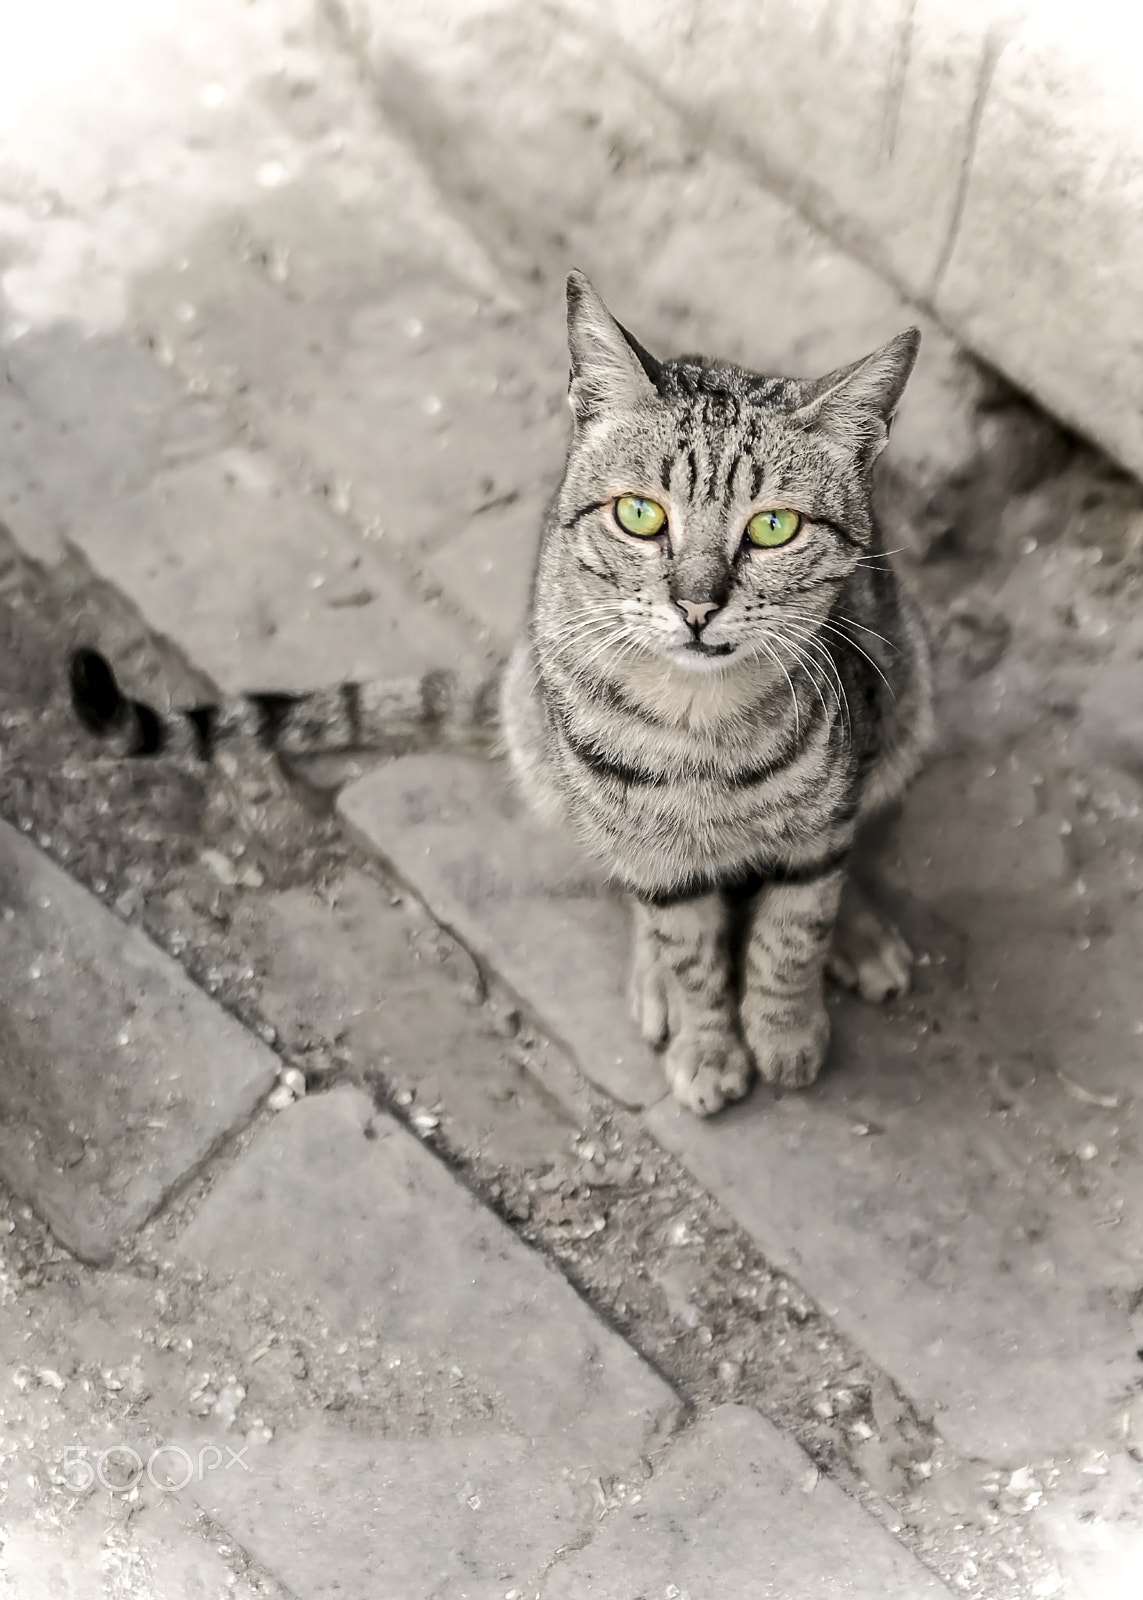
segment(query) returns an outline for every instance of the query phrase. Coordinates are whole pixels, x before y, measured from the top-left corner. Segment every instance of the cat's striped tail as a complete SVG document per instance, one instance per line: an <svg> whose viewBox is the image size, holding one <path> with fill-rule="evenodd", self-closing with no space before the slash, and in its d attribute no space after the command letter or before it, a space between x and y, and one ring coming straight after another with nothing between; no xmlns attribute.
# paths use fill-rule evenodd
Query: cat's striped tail
<svg viewBox="0 0 1143 1600"><path fill-rule="evenodd" d="M69 672L72 703L80 722L122 756L136 757L186 753L208 761L222 744L243 742L286 755L302 756L363 749L410 748L479 749L491 746L498 728L499 675L467 680L450 671L436 670L415 677L340 685L304 693L256 692L167 714L122 693L108 660L91 648L74 652Z"/></svg>

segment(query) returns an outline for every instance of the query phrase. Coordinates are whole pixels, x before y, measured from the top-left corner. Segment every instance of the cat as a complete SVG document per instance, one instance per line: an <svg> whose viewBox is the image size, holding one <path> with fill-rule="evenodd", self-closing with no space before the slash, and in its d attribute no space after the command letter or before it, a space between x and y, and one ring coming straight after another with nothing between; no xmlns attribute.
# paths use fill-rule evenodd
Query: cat
<svg viewBox="0 0 1143 1600"><path fill-rule="evenodd" d="M122 695L107 661L90 649L75 653L70 671L74 706L86 726L135 756L182 748L207 758L222 739L247 737L287 755L371 745L482 748L503 740L518 786L535 811L566 828L630 895L635 916L630 1005L643 1036L661 1050L671 1092L703 1117L746 1094L755 1072L777 1087L806 1087L820 1073L829 1040L825 971L875 1001L908 987L910 951L846 876L861 829L900 797L920 766L932 734L930 664L925 626L885 554L871 503L872 472L917 355L920 333L910 328L864 359L815 381L770 377L704 356L658 360L615 320L587 279L573 271L567 285L572 426L565 470L542 527L526 624L502 678L469 683L445 671L393 683L348 684L304 695L256 694L166 717Z"/></svg>

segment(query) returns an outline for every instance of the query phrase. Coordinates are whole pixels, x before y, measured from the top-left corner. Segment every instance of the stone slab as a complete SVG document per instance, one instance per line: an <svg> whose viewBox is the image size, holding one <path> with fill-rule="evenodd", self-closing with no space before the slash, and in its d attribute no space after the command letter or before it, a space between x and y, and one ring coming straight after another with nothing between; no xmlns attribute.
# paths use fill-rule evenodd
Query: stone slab
<svg viewBox="0 0 1143 1600"><path fill-rule="evenodd" d="M533 342L523 353L509 324L502 353L522 387L548 408L567 364L560 338L562 275L572 263L588 270L620 319L657 353L702 349L768 371L820 374L856 358L911 323L921 322L921 355L901 408L882 482L881 513L890 545L924 549L970 520L985 483L1001 498L1014 474L1028 470L1026 442L1010 440L1011 417L981 425L980 409L996 387L896 285L810 222L749 155L775 119L753 117L741 138L729 135L724 124L755 97L711 94L697 118L689 97L735 71L729 36L764 55L785 25L799 83L807 70L848 86L825 94L840 114L869 115L864 96L853 97L854 54L865 72L883 72L880 46L899 26L891 4L876 5L866 26L846 26L830 50L803 57L802 36L817 25L785 15L792 9L726 6L713 34L687 22L682 6L634 6L592 24L589 5L564 10L557 26L538 25L526 6L475 7L462 24L448 5L384 6L340 0L372 65L378 99L438 183L442 202L471 228L512 246L511 283L522 305L512 322L529 328ZM968 78L976 74L974 25L950 18L925 61L928 75L908 113L924 126L910 146L911 173L897 172L888 185L921 182L926 204L894 222L891 237L912 253L940 254L943 225L933 220L933 238L918 241L939 209L930 203L934 151L928 101L955 101L962 82L960 32L969 40ZM868 146L849 143L829 171L847 195L859 166L871 191L885 178ZM453 543L453 561L433 560L445 588L471 605L486 602L485 586L456 557L467 540ZM527 405L513 417L498 411L526 451L537 436ZM549 430L549 478L558 475L563 437ZM455 332L486 363L478 323ZM489 431L485 441L489 461L498 463L507 435ZM656 44L666 33L678 58L656 60ZM495 571L513 558L508 536L495 550ZM695 69L710 37L718 61ZM532 254L530 274L514 260L521 247Z"/></svg>
<svg viewBox="0 0 1143 1600"><path fill-rule="evenodd" d="M388 857L439 917L514 987L545 1027L567 1043L588 1078L631 1103L656 1101L649 1124L757 1239L937 1421L950 1441L969 1454L1006 1462L1073 1446L1104 1426L1138 1365L1126 1305L1132 1273L1130 1239L1103 1226L1107 1200L1085 1204L1055 1192L1056 1150L1077 1142L1075 1107L1050 1073L1036 1085L1027 1120L998 1124L990 1071L1021 1073L1026 1048L1040 1041L1038 966L1056 964L1061 1004L1051 1010L1057 1046L1082 1036L1091 1005L1129 1007L1127 995L1082 990L1053 906L1063 871L1058 818L1037 814L1032 769L986 778L977 756L937 766L923 780L907 813L895 875L924 899L904 898L907 931L924 959L916 1001L885 1013L837 999L833 1068L810 1093L778 1099L759 1088L745 1106L704 1125L663 1099L654 1053L632 1046L622 991L626 962L624 912L561 841L521 818L495 769L475 760L436 756L407 758L377 770L341 796L342 815L356 832ZM1131 1067L1113 1075L1067 1050L1060 1066L1101 1091L1125 1089ZM1125 1188L1120 1214L1136 1236L1138 1206ZM1004 906L1021 904L1018 938ZM996 990L996 971L1009 977L1007 992ZM1030 921L1025 897L1038 894Z"/></svg>
<svg viewBox="0 0 1143 1600"><path fill-rule="evenodd" d="M539 1600L612 1600L619 1595L675 1595L685 1600L717 1596L745 1600L914 1600L951 1592L829 1479L821 1478L804 1453L755 1410L725 1404L679 1439L637 1498L613 1513L584 1548L567 1553L538 1586Z"/></svg>
<svg viewBox="0 0 1143 1600"><path fill-rule="evenodd" d="M563 235L605 267L618 263L627 241L656 276L675 224L649 227L643 204L613 220L610 235L593 240L594 229L629 181L652 188L665 170L685 213L687 171L669 158L680 110L692 144L691 173L727 152L741 164L741 217L754 210L753 184L771 188L1060 418L1095 439L1138 475L1143 469L1143 430L1133 398L1141 387L1138 343L1123 333L1139 321L1139 290L1130 266L1139 254L1138 190L1143 163L1136 112L1140 19L1113 6L1035 5L1026 0L983 0L957 7L940 0L874 0L870 3L730 0L633 0L619 8L596 0L572 0L555 24L538 26L529 7L433 4L338 0L338 9L396 98L410 63L441 83L439 105L464 114L463 189L528 202L548 241ZM735 216L714 205L699 274L675 287L679 303L718 306L705 281L735 233ZM767 281L784 249L770 237L725 309L743 325L753 305L766 318ZM795 84L776 114L758 115L758 87ZM499 126L500 162L487 155L491 122ZM482 116L476 85L497 85ZM443 143L441 119L426 118L432 139Z"/></svg>
<svg viewBox="0 0 1143 1600"><path fill-rule="evenodd" d="M85 1259L102 1260L155 1210L169 1190L247 1119L276 1078L277 1058L202 994L175 963L70 880L15 830L0 822L0 992L4 996L0 1016L0 1176L36 1209L66 1246Z"/></svg>
<svg viewBox="0 0 1143 1600"><path fill-rule="evenodd" d="M1141 1058L1137 985L1128 952L1139 945L1139 911L1128 899L1116 908L1115 947L1101 957L1075 889L1057 797L1045 797L1042 753L1035 745L935 762L913 790L886 863L910 941L921 957L913 1000L882 1013L838 998L831 1068L810 1092L773 1101L761 1096L707 1128L663 1106L651 1113L651 1125L757 1238L936 1420L939 1430L966 1454L1011 1464L1080 1446L1113 1425L1121 1398L1136 1383L1138 1338L1130 1313L1143 1215L1129 1150L1139 1134L1135 1099Z"/></svg>
<svg viewBox="0 0 1143 1600"><path fill-rule="evenodd" d="M327 493L349 519L381 542L416 557L451 539L506 495L541 509L559 460L566 423L565 372L539 346L558 354L562 340L558 307L547 328L539 328L501 264L501 243L451 205L419 154L378 110L349 53L336 49L321 25L299 30L294 70L306 83L305 97L274 99L275 147L290 175L278 187L244 199L239 220L220 214L138 284L138 305L195 386L229 403L232 413L302 480Z"/></svg>
<svg viewBox="0 0 1143 1600"><path fill-rule="evenodd" d="M454 623L416 597L389 561L315 499L294 491L267 453L237 447L163 473L140 493L77 518L72 537L94 567L133 601L148 620L225 690L270 686L296 690L343 678L406 675L434 666L462 666L478 659Z"/></svg>
<svg viewBox="0 0 1143 1600"><path fill-rule="evenodd" d="M503 768L482 760L433 755L404 758L383 766L346 789L338 800L341 817L363 842L381 853L445 924L525 1001L555 1038L570 1048L587 1078L630 1107L651 1105L666 1092L661 1067L630 1021L625 998L628 963L628 911L619 897L605 893L583 860L560 838L537 827L522 811L508 787Z"/></svg>
<svg viewBox="0 0 1143 1600"><path fill-rule="evenodd" d="M1143 39L1138 17L1102 11L1082 18L1075 7L1036 7L999 57L981 117L956 242L938 292L937 306L963 336L1073 426L1094 437L1137 474L1143 471L1143 425L1133 400L1143 379L1143 355L1138 340L1122 334L1139 326L1143 300L1134 266L1143 243L1137 196L1143 181L1143 148L1139 136L1136 62Z"/></svg>
<svg viewBox="0 0 1143 1600"><path fill-rule="evenodd" d="M392 1363L402 1363L468 1398L441 1428L436 1404L365 1427L328 1412L301 1418L251 1455L249 1473L216 1474L196 1491L202 1507L294 1591L312 1600L350 1593L496 1598L536 1576L560 1544L582 1533L592 1514L591 1479L631 1475L678 1418L676 1397L627 1345L600 1322L559 1274L473 1199L426 1149L356 1090L343 1086L283 1112L217 1186L178 1243L178 1259L262 1290L271 1304L312 1309L333 1337L370 1328Z"/></svg>
<svg viewBox="0 0 1143 1600"><path fill-rule="evenodd" d="M46 329L28 329L6 343L3 354L7 380L0 388L0 423L6 443L0 466L0 518L26 552L42 562L58 559L79 518L91 515L94 507L112 505L144 486L155 472L224 444L228 430L215 404L187 394L151 354L118 337L86 337L74 327L61 322Z"/></svg>
<svg viewBox="0 0 1143 1600"><path fill-rule="evenodd" d="M757 1240L764 1252L814 1296L828 1315L889 1373L956 1449L972 1457L1012 1465L1075 1446L1108 1426L1138 1367L1129 1319L1110 1302L1124 1269L1115 1249L1036 1184L1019 1187L1018 1159L957 1113L965 1092L935 1062L925 1063L873 1036L859 1043L851 1036L834 1072L804 1096L776 1101L760 1092L714 1124L701 1124L674 1106L656 1107L648 1119L652 1130Z"/></svg>
<svg viewBox="0 0 1143 1600"><path fill-rule="evenodd" d="M148 296L181 356L213 390L228 391L239 371L244 385L234 401L280 460L304 463L305 475L329 488L360 526L368 526L383 543L418 555L477 527L489 504L513 495L539 515L561 457L566 421L558 314L541 333L534 316L500 303L502 283L440 256L439 234L454 225L442 197L422 179L419 187L395 183L385 170L410 158L389 135L365 193L332 211L318 181L250 217L249 225L291 264L288 288L253 275L234 243L204 234L190 260L201 308L192 343L175 316L186 275L172 273L149 283Z"/></svg>
<svg viewBox="0 0 1143 1600"><path fill-rule="evenodd" d="M242 1577L208 1538L188 1529L172 1503L147 1493L125 1516L109 1496L96 1495L67 1504L62 1494L53 1516L10 1518L6 1530L4 1575L10 1594L22 1600L133 1600L221 1600L268 1600L266 1587L255 1577Z"/></svg>
<svg viewBox="0 0 1143 1600"><path fill-rule="evenodd" d="M657 6L650 0L616 9L592 0L576 0L573 10L599 41L618 35L627 51L701 119L710 136L748 150L768 178L899 282L920 286L931 281L955 218L956 194L978 83L980 50L993 7L951 8L937 0L876 0L857 8L838 2L813 7L791 0L759 6L748 0L701 0ZM768 85L798 83L799 94L784 98L782 116L757 117L746 85L761 76Z"/></svg>
<svg viewBox="0 0 1143 1600"><path fill-rule="evenodd" d="M463 601L467 613L478 616L498 650L507 657L519 634L526 611L546 495L513 495L509 503L491 507L477 518L467 518L450 539L426 562L425 570L451 598Z"/></svg>
<svg viewBox="0 0 1143 1600"><path fill-rule="evenodd" d="M235 934L258 955L264 1010L274 1020L283 1050L321 1071L335 1064L305 1054L314 1037L337 1041L339 1058L368 1083L375 1076L415 1096L415 1112L439 1112L447 1135L452 1116L485 1158L512 1166L538 1169L565 1153L579 1127L574 1087L585 1093L575 1069L562 1058L553 1069L562 1104L532 1074L545 1071L553 1055L541 1043L525 1054L512 1033L512 1021L477 1003L481 986L471 955L441 932L423 911L419 924L408 904L396 904L390 887L351 869L338 882L335 896L294 889L268 897L248 897L235 909Z"/></svg>
<svg viewBox="0 0 1143 1600"><path fill-rule="evenodd" d="M1136 108L1139 20L1110 7L1044 6L1013 0L952 7L941 0L883 0L856 8L841 1L813 7L791 0L760 7L747 0L700 0L697 5L609 7L583 0L575 8L600 37L615 36L714 134L749 151L768 178L811 217L942 321L957 338L1067 423L1096 440L1137 475L1143 470L1143 430L1133 398L1140 388L1140 351L1122 330L1139 325L1141 291L1131 267L1141 248L1137 195L1143 172ZM798 82L801 92L781 116L759 118L746 84L761 69L770 81Z"/></svg>

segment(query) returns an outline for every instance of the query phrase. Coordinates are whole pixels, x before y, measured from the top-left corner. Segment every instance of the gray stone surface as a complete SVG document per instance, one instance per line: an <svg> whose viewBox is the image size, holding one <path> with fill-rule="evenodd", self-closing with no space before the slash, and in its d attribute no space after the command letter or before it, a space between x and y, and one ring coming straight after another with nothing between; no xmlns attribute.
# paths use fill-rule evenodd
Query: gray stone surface
<svg viewBox="0 0 1143 1600"><path fill-rule="evenodd" d="M776 1102L760 1093L715 1124L701 1124L671 1105L654 1108L649 1125L756 1238L769 1257L786 1268L934 1421L940 1433L965 1455L1011 1464L1074 1447L1103 1419L1109 1422L1138 1366L1129 1318L1110 1302L1126 1266L1118 1252L1037 1184L1016 1185L1015 1155L955 1117L966 1086L950 1083L940 1063L923 1061L868 1036L860 1050L852 1026L833 1073L807 1097Z"/></svg>
<svg viewBox="0 0 1143 1600"><path fill-rule="evenodd" d="M230 109L212 121L199 106L134 108L161 175L116 167L120 153L88 151L83 132L65 118L51 150L29 149L28 166L79 215L77 238L106 265L98 294L48 224L23 223L23 267L9 278L14 386L3 398L18 445L0 483L0 505L25 543L50 554L63 534L218 683L292 687L308 679L390 672L403 665L468 660L480 645L506 650L523 609L536 528L562 458L565 424L561 278L574 259L591 268L626 320L663 349L707 348L775 368L811 372L852 359L915 317L892 287L813 230L732 151L700 147L692 128L602 42L537 23L529 9L491 8L457 33L455 15L424 11L413 40L397 7L375 39L376 100L363 93L352 56L313 42L308 23L281 61L278 88L250 87L262 21L246 18L230 38L221 8L209 7L183 66L235 56L235 82L214 86ZM885 497L891 541L926 544L959 521L969 469L987 452L977 413L982 381L934 322L894 436L897 471ZM109 216L72 173L81 158L124 179L119 211ZM172 47L141 34L137 76L166 82ZM62 340L74 345L75 393L63 392L52 377ZM149 240L139 260L120 248L133 230ZM425 605L426 589L439 589L447 619ZM282 29L305 7L282 2ZM57 332L61 305L80 326Z"/></svg>
<svg viewBox="0 0 1143 1600"><path fill-rule="evenodd" d="M216 404L190 394L147 352L120 338L91 338L65 322L8 342L5 353L7 383L0 389L0 419L6 443L0 467L0 518L30 555L40 560L58 560L65 542L74 538L78 521L113 506L143 487L157 469L191 458L221 443L227 431Z"/></svg>
<svg viewBox="0 0 1143 1600"><path fill-rule="evenodd" d="M456 627L414 596L407 581L323 504L292 489L268 453L236 447L162 474L136 495L78 517L72 536L99 575L113 578L154 627L174 642L222 687L232 690L262 686L301 688L345 678L409 674L435 665L470 665L478 658Z"/></svg>
<svg viewBox="0 0 1143 1600"><path fill-rule="evenodd" d="M242 941L260 952L263 1006L274 1018L281 1047L316 1073L346 1069L368 1081L377 1076L400 1093L412 1096L412 1114L440 1115L446 1134L454 1117L489 1160L530 1168L546 1167L557 1153L566 1151L579 1125L576 1102L584 1092L572 1063L541 1040L529 1048L512 1032L516 1021L509 1010L493 1014L476 1003L482 985L471 956L444 935L425 913L414 921L409 904L395 904L390 887L352 870L323 898L301 888L247 902L235 914ZM312 1051L314 1039L338 1040L336 1059ZM562 1105L540 1086L552 1082Z"/></svg>
<svg viewBox="0 0 1143 1600"><path fill-rule="evenodd" d="M337 0L379 71L392 70L395 51L456 77L482 56L512 58L520 97L562 50L575 74L585 62L601 86L612 72L629 71L633 86L612 108L648 97L642 124L667 121L663 102L686 108L696 145L732 149L779 191L980 354L1069 423L1096 439L1135 473L1143 472L1143 432L1133 400L1140 387L1140 352L1122 333L1140 320L1139 291L1131 266L1140 249L1137 191L1143 160L1136 108L1137 20L1118 7L1042 6L1026 0L986 0L964 7L933 0L874 0L870 3L730 0L640 0L617 7L598 0L573 0L556 21L539 24L528 5L455 5ZM573 227L591 207L590 176L571 179L567 166L585 168L583 126L558 178ZM523 114L517 168L541 166L539 119ZM501 120L519 115L510 90L494 104ZM758 114L761 87L781 95L779 108ZM567 87L545 105L583 99Z"/></svg>
<svg viewBox="0 0 1143 1600"><path fill-rule="evenodd" d="M57 1522L62 1503L37 1521L22 1518L6 1527L4 1579L10 1594L22 1600L155 1600L279 1600L268 1588L243 1578L217 1548L217 1542L187 1528L174 1505L151 1490L144 1477L144 1491L133 1506L100 1494L70 1505Z"/></svg>
<svg viewBox="0 0 1143 1600"><path fill-rule="evenodd" d="M1074 738L1079 757L1113 767L1137 782L1143 781L1143 666L1135 665L1114 667L1100 674L1084 694L1080 703L1080 715Z"/></svg>
<svg viewBox="0 0 1143 1600"><path fill-rule="evenodd" d="M963 297L952 309L1010 372L993 299L1038 282L1039 260L1003 260L1011 236L1026 255L1044 218L1058 230L1050 270L1066 287L1078 257L1115 261L1114 228L1083 231L1088 194L1114 195L1086 119L1103 116L1102 95L1049 82L1034 48L993 58L980 32L998 12L828 4L788 36L813 81L795 110L725 92L756 48L782 61L781 6L594 8L590 29L522 4L352 5L366 48L328 31L338 6L175 1L182 25L99 29L78 67L64 54L50 118L17 115L36 77L0 102L6 145L3 423L16 441L0 474L0 507L29 549L54 557L62 534L220 684L274 684L475 659L478 647L504 648L521 605L531 538L566 428L560 279L576 259L652 347L717 350L759 364L812 372L849 359L914 318L905 297L817 233L759 178L771 175L839 228L853 196L870 220L867 258ZM1142 1250L1136 962L1099 959L1109 925L1139 945L1138 883L1091 831L1084 876L1121 877L1090 908L1058 799L1071 779L1033 746L1020 773L984 760L936 768L910 807L896 886L925 966L917 999L881 1017L840 1004L833 1071L810 1096L752 1102L713 1128L680 1122L625 1018L625 915L558 846L528 833L486 768L428 758L382 769L345 796L343 815L520 994L603 1087L651 1113L652 1125L965 1449L1015 1467L1037 1454L1108 1439L1135 1376L1131 1319ZM230 1273L338 1328L372 1327L426 1381L426 1405L279 1407L256 1474L212 1482L220 1515L309 1593L343 1581L327 1552L343 1540L358 1589L377 1577L461 1591L469 1555L489 1593L506 1593L590 1530L604 1483L625 1482L652 1424L630 1419L573 1336L587 1315L559 1280L544 1276L535 1319L504 1285L493 1246L464 1277L465 1233L425 1221L454 1215L457 1193L421 1150L385 1165L404 1138L344 1092L288 1111L208 1200L177 1270ZM379 907L360 884L344 921L287 896L273 906L286 947L268 977L359 1054L458 1096L468 1050L460 1017L448 1019L449 1062L411 1062L418 987L369 1005L367 942ZM929 543L957 522L960 489L1005 430L981 376L928 321L925 354L894 435L896 542ZM96 1097L70 1066L40 1167L23 1151L29 1180L71 1202L92 1170L78 1140L108 1114L125 1194L142 1206L154 1136L203 1143L218 1107L188 1091L176 1137L136 1080L103 1072ZM1018 215L1039 167L1023 167L998 238L988 210L1042 113L1044 151L1078 152L1079 182ZM1040 585L1025 567L1027 611L1072 616L1085 650L1103 636L1075 570ZM965 194L980 242L957 238L946 185L976 108L981 164ZM206 1357L218 1308L185 1347L212 1380L274 1365L254 1344ZM1048 360L1062 349L1032 294L1011 320ZM1038 468L1007 439L992 488L1032 487ZM1044 699L1009 673L1018 707L1004 737L1030 739ZM1124 411L1113 367L1073 384L1085 408L1101 388ZM344 970L323 994L307 956L323 944ZM991 667L980 667L961 720L1000 725L980 708ZM1058 320L1073 344L1090 327L1082 294ZM836 126L847 146L817 190L811 181ZM521 1138L521 1123L491 1112L489 1149ZM1015 664L1042 686L1041 661L1025 637ZM1102 318L1118 293L1111 272L1091 304ZM503 1568L504 1529L527 1523L535 1515ZM1100 733L1092 700L1081 706L1080 738ZM803 138L802 102L829 109ZM484 1316L486 1289L517 1323ZM447 1505L444 1542L424 1518ZM966 571L936 563L938 587ZM53 1057L35 1088L65 1072Z"/></svg>
<svg viewBox="0 0 1143 1600"><path fill-rule="evenodd" d="M908 1600L951 1593L836 1485L821 1477L802 1451L756 1412L743 1406L721 1406L676 1442L651 1481L641 1486L636 1497L611 1514L584 1549L567 1552L538 1587L541 1600L614 1600L618 1595L677 1596L682 1600L716 1596L744 1600Z"/></svg>
<svg viewBox="0 0 1143 1600"><path fill-rule="evenodd" d="M1132 401L1143 380L1143 352L1130 333L1143 319L1143 295L1134 266L1143 245L1143 224L1136 199L1143 177L1143 141L1139 126L1136 66L1142 41L1138 15L1069 5L1032 7L997 58L971 154L958 228L936 295L937 308L956 332L1069 423L1095 439L1138 476L1143 474L1143 420Z"/></svg>
<svg viewBox="0 0 1143 1600"><path fill-rule="evenodd" d="M179 1258L266 1292L271 1304L310 1309L335 1336L367 1328L382 1342L389 1364L413 1369L444 1394L368 1429L328 1413L301 1418L253 1456L249 1474L217 1474L197 1490L200 1504L289 1587L313 1600L348 1592L492 1597L534 1581L558 1546L577 1536L591 1520L591 1480L627 1476L673 1425L678 1409L674 1395L621 1340L602 1325L556 1272L471 1199L433 1156L356 1090L339 1088L284 1112L216 1188L179 1243Z"/></svg>
<svg viewBox="0 0 1143 1600"><path fill-rule="evenodd" d="M247 1121L276 1076L277 1059L194 987L178 965L104 908L6 824L0 824L0 991L4 996L0 1016L0 1176L37 1209L65 1245L84 1259L103 1259L158 1206L170 1189L203 1161L228 1134Z"/></svg>
<svg viewBox="0 0 1143 1600"><path fill-rule="evenodd" d="M504 769L482 760L433 755L405 758L379 768L344 791L338 803L342 818L365 843L382 854L427 902L434 914L482 959L487 961L540 1017L545 1028L573 1051L584 1075L625 1104L645 1107L663 1096L665 1085L661 1068L632 1025L626 1007L628 913L620 898L603 892L590 869L566 841L537 827L523 812L508 787Z"/></svg>
<svg viewBox="0 0 1143 1600"><path fill-rule="evenodd" d="M1056 902L1066 869L1058 816L1040 809L1032 765L986 774L975 760L944 763L927 775L910 804L895 861L908 931L924 960L917 1001L888 1014L846 1002L836 1006L834 1068L811 1093L777 1100L760 1088L746 1105L704 1125L663 1100L655 1057L631 1038L621 991L627 958L624 914L567 849L517 815L494 770L474 761L440 756L408 758L379 769L343 794L341 813L423 893L431 909L512 983L544 1025L569 1044L589 1078L634 1103L658 1100L649 1124L756 1237L900 1383L960 1450L1002 1462L1073 1446L1110 1415L1138 1365L1126 1304L1131 1278L1128 1241L1108 1233L1101 1219L1117 1204L1134 1235L1143 1221L1130 1185L1081 1207L1055 1192L1051 1151L1081 1145L1074 1106L1049 1071L1028 1089L1038 1134L995 1124L992 1070L1026 1078L1028 1055L1051 1049L1064 1075L1118 1100L1133 1082L1135 1052L1108 1057L1086 1026L1093 1007L1129 1037L1132 1005L1124 973L1079 968ZM929 1034L931 1014L948 1037Z"/></svg>
<svg viewBox="0 0 1143 1600"><path fill-rule="evenodd" d="M933 280L955 223L957 189L978 83L981 38L998 7L955 8L925 0L907 8L897 0L873 0L858 12L838 2L815 8L787 0L761 7L748 0L692 0L691 5L639 3L615 11L594 0L578 0L573 9L595 33L618 32L627 48L667 81L678 98L713 123L715 135L749 150L769 176L894 279L915 291ZM750 95L743 90L761 74L768 84L798 84L798 94L784 97L782 115L752 116Z"/></svg>
<svg viewBox="0 0 1143 1600"><path fill-rule="evenodd" d="M574 262L590 270L622 319L655 350L710 350L767 370L822 373L873 347L918 317L917 312L885 279L844 251L765 185L740 148L696 130L639 66L640 59L591 29L583 37L569 15L556 28L523 6L474 6L461 24L451 6L384 7L346 2L362 49L369 54L381 101L470 228L495 229L522 304L515 320L531 324L528 359L516 359L517 376L550 406L564 361L557 313L562 273ZM961 361L951 340L931 319L924 319L923 351L895 428L894 457L902 470L895 495L885 497L893 543L924 543L957 520L966 472L982 451L975 408L983 389L979 374ZM656 36L679 21L679 8L665 7L643 17L627 11L607 24ZM558 467L562 429L549 427L546 448L551 472ZM462 566L451 573L452 592L463 593L470 576ZM521 434L526 449L537 436L534 423ZM485 434L494 461L500 435ZM701 46L687 38L688 59Z"/></svg>

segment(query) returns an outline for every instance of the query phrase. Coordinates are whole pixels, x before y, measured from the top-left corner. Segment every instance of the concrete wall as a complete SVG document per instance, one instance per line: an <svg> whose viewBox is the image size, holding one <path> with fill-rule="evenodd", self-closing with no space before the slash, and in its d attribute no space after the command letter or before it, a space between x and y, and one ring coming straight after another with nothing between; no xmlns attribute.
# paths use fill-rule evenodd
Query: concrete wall
<svg viewBox="0 0 1143 1600"><path fill-rule="evenodd" d="M802 209L943 321L955 335L1069 424L1092 437L1137 474L1143 475L1143 9L1127 0L610 0L571 0L575 17L595 33L608 32L718 137L745 148Z"/></svg>
<svg viewBox="0 0 1143 1600"><path fill-rule="evenodd" d="M359 35L416 37L417 53L451 49L509 12L533 29L540 52L555 31L576 33L599 54L616 58L691 120L705 141L744 154L769 184L1065 422L1092 438L1143 477L1143 69L1143 7L1126 0L564 0L557 6L506 0L333 0Z"/></svg>

